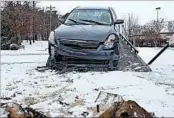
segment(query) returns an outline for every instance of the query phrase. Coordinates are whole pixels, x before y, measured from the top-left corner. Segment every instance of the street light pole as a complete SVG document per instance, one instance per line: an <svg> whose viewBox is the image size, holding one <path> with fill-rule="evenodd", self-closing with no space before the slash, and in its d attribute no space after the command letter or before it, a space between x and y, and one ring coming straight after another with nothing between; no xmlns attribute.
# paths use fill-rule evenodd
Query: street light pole
<svg viewBox="0 0 174 118"><path fill-rule="evenodd" d="M157 12L157 31L159 34L158 29L159 31L159 13L158 13L161 8L162 7L158 7L156 8Z"/></svg>
<svg viewBox="0 0 174 118"><path fill-rule="evenodd" d="M52 6L50 4L50 33L51 31L51 20L52 10Z"/></svg>

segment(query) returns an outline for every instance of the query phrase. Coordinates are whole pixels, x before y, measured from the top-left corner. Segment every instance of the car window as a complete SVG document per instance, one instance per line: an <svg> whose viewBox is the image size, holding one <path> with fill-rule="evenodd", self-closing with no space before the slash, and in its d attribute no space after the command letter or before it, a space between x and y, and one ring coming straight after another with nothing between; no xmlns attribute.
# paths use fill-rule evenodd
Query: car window
<svg viewBox="0 0 174 118"><path fill-rule="evenodd" d="M111 15L109 11L110 10L100 9L77 9L72 12L71 13L68 17L65 22L65 24L68 23L66 24L71 24L75 23L71 20L68 19L71 19L82 22L81 19L85 20L89 20L96 21L101 23L110 25L112 22ZM90 22L82 21L89 24L94 24L92 23L88 23Z"/></svg>

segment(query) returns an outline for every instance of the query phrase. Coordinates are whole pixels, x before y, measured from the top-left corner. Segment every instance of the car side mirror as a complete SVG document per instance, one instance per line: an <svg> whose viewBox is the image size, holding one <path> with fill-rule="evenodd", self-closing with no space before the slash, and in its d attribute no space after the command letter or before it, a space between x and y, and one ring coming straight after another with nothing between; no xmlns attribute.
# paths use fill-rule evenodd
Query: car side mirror
<svg viewBox="0 0 174 118"><path fill-rule="evenodd" d="M69 14L70 13L66 13L66 14L60 17L59 20L62 24L63 23Z"/></svg>
<svg viewBox="0 0 174 118"><path fill-rule="evenodd" d="M70 13L66 13L66 14L61 17L64 19L66 19Z"/></svg>
<svg viewBox="0 0 174 118"><path fill-rule="evenodd" d="M63 23L65 19L61 17L59 19L60 24L61 23Z"/></svg>
<svg viewBox="0 0 174 118"><path fill-rule="evenodd" d="M115 24L123 24L124 22L125 21L121 19L117 19L115 22Z"/></svg>

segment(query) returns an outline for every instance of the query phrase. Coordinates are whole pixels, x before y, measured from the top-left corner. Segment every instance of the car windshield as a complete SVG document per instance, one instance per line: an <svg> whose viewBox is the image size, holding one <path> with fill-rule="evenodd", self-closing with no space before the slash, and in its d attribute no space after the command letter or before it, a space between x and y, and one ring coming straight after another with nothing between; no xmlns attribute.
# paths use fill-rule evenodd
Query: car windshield
<svg viewBox="0 0 174 118"><path fill-rule="evenodd" d="M73 11L67 18L65 22L65 24L84 24L91 25L89 24L105 25L110 25L112 22L111 16L109 10L101 9L77 9Z"/></svg>

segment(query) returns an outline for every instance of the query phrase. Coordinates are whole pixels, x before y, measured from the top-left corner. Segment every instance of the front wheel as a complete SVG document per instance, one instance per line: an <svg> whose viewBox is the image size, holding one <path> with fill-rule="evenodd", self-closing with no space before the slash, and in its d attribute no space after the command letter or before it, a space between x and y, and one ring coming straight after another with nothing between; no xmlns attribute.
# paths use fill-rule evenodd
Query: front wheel
<svg viewBox="0 0 174 118"><path fill-rule="evenodd" d="M49 56L47 60L46 66L50 67L54 67L53 66L55 63L56 62L55 57L55 51L54 47L49 44L48 46L48 50Z"/></svg>
<svg viewBox="0 0 174 118"><path fill-rule="evenodd" d="M113 71L118 69L118 60L113 60L111 64L112 64L109 68L110 71Z"/></svg>
<svg viewBox="0 0 174 118"><path fill-rule="evenodd" d="M49 43L48 48L48 52L50 57L51 55L51 58L55 58L55 47L50 45Z"/></svg>
<svg viewBox="0 0 174 118"><path fill-rule="evenodd" d="M115 54L118 55L119 55L120 51L119 43L118 42L115 46Z"/></svg>
<svg viewBox="0 0 174 118"><path fill-rule="evenodd" d="M48 57L46 66L53 67L57 61L58 63L62 58L62 56L56 53L55 47L54 47L49 44L48 49L49 57Z"/></svg>
<svg viewBox="0 0 174 118"><path fill-rule="evenodd" d="M118 66L118 62L119 61L115 60L111 63L113 63L113 67L116 68Z"/></svg>
<svg viewBox="0 0 174 118"><path fill-rule="evenodd" d="M46 65L47 67L51 67L53 64L52 60L51 62L51 57L49 56L47 60Z"/></svg>

